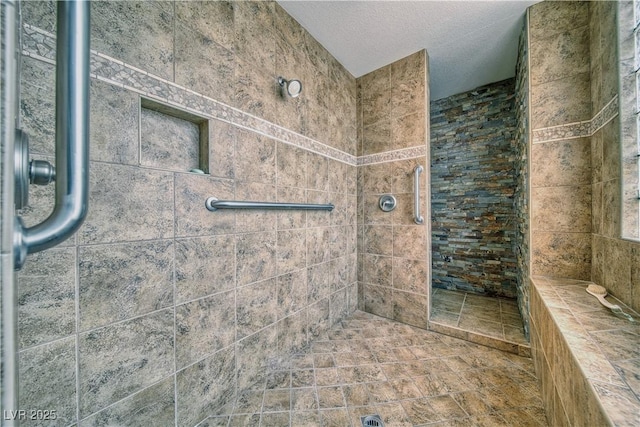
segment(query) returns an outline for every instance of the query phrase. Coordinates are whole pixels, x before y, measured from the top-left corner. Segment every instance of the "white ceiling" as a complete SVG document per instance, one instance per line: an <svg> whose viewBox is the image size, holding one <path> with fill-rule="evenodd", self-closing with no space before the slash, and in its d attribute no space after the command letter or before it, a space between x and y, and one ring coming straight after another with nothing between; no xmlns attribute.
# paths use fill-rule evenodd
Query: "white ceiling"
<svg viewBox="0 0 640 427"><path fill-rule="evenodd" d="M319 41L356 78L426 47L430 59L430 92L432 101L514 76L518 41L526 8L538 1L531 0L507 1L473 0L462 1L432 0L401 1L397 0L380 1L370 0L365 1L337 0L328 1L308 0L278 0L279 4Z"/></svg>

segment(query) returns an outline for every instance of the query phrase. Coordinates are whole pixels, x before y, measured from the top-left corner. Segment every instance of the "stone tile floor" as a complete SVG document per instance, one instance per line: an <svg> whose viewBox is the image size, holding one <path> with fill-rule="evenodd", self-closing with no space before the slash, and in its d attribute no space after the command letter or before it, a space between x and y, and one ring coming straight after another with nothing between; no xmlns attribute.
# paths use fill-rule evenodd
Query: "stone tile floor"
<svg viewBox="0 0 640 427"><path fill-rule="evenodd" d="M270 371L262 388L248 391L239 396L231 416L211 418L201 426L316 426L357 427L362 425L360 416L379 414L386 426L547 426L539 388L531 359L399 323L362 312L356 312L352 317L333 328L324 336L312 342L307 352L295 355L281 367Z"/></svg>
<svg viewBox="0 0 640 427"><path fill-rule="evenodd" d="M523 323L519 313L516 301L507 299L481 296L461 291L454 291L442 289L433 289L432 296L432 306L431 321L441 324L492 337L501 340L518 344L528 345L524 332Z"/></svg>

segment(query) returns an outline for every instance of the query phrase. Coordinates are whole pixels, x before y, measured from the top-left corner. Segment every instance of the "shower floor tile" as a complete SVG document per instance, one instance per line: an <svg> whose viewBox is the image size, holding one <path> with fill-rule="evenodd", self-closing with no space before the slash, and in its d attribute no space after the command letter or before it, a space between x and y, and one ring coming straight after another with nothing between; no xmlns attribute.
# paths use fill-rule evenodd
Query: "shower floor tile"
<svg viewBox="0 0 640 427"><path fill-rule="evenodd" d="M482 337L487 337L504 342L506 344L515 344L514 348L528 349L529 345L524 333L523 324L515 301L506 299L481 296L460 291L454 291L442 289L434 289L432 293L432 307L430 321L445 327L443 328L432 328L444 333L464 331ZM486 342L486 345L491 345L491 342ZM476 340L469 338L473 341L480 342ZM451 328L448 332L447 328Z"/></svg>
<svg viewBox="0 0 640 427"><path fill-rule="evenodd" d="M260 388L239 396L232 415L216 417L203 422L199 426L240 426L309 427L316 426L361 427L361 416L379 414L386 426L547 426L540 391L531 359L434 332L416 328L362 312L358 312L311 343L307 352L295 355L278 367L272 369Z"/></svg>

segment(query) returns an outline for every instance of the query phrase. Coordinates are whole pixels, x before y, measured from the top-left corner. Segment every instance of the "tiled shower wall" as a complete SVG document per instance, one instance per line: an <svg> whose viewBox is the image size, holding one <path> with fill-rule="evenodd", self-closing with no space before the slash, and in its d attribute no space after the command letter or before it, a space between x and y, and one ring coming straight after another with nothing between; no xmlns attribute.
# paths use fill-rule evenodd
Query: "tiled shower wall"
<svg viewBox="0 0 640 427"><path fill-rule="evenodd" d="M358 78L358 127L359 135L358 202L359 263L358 274L360 308L371 313L423 328L427 328L428 312L429 254L428 181L428 157L427 146L429 113L428 108L428 54L423 50ZM421 210L426 222L420 226L413 222L413 186L414 168L420 164L426 169L421 176ZM397 208L391 212L384 212L377 206L381 194L393 194L397 200Z"/></svg>
<svg viewBox="0 0 640 427"><path fill-rule="evenodd" d="M554 276L559 280L536 279L536 283L557 288L566 282L562 278L585 279L607 287L608 291L636 310L640 307L638 296L640 292L639 243L621 239L620 220L621 191L620 178L621 135L618 107L619 98L634 90L619 91L616 23L633 16L631 2L543 2L529 8L528 36L530 41L531 97L531 192L532 274ZM629 392L625 383L610 375L602 381L602 373L609 369L624 372L615 362L625 354L624 347L634 348L637 336L627 330L618 333L612 325L616 320L607 320L605 333L616 337L608 343L614 355L600 367L590 353L586 358L592 373L576 367L575 362L582 356L570 353L569 348L592 348L598 334L587 337L572 333L577 321L555 301L553 309L562 326L556 329L543 300L539 284L532 298L530 332L533 358L541 385L548 419L555 425L588 425L603 424L599 411L585 409L602 407L593 397L599 395L601 399L626 399ZM615 403L618 417L634 405L635 396L631 396L624 404ZM586 331L592 319L584 318L575 330ZM571 336L557 333L571 328ZM634 423L627 416L621 423Z"/></svg>
<svg viewBox="0 0 640 427"><path fill-rule="evenodd" d="M529 129L529 95L528 54L528 32L526 31L528 15L525 15L525 29L520 35L516 68L515 102L516 128L514 140L515 146L515 175L516 183L514 195L515 224L516 232L514 238L517 275L517 295L519 310L522 315L523 324L526 336L529 337L529 321L530 289L529 282L530 260L530 231L529 202L530 186L529 179L530 175L529 164L530 152Z"/></svg>
<svg viewBox="0 0 640 427"><path fill-rule="evenodd" d="M589 15L587 2L542 2L529 8L529 63L531 126L533 136L531 148L531 252L532 274L589 280L591 265L591 172L590 141L588 132L561 132L566 129L579 130L587 127L591 118L589 52Z"/></svg>
<svg viewBox="0 0 640 427"><path fill-rule="evenodd" d="M91 189L89 215L80 231L62 246L31 256L19 275L20 409L56 409L58 425L194 425L208 416L225 412L240 390L252 387L266 367L295 350L355 310L357 302L356 167L356 80L274 2L92 2L91 159ZM21 115L36 158L52 158L53 144L55 16L52 3L26 2ZM209 120L209 176L177 170L171 157L176 134L166 119L141 119L140 97L155 99ZM334 203L334 212L208 212L203 205L209 195L224 199ZM29 225L46 217L52 206L53 186L32 190L31 207L23 213ZM279 97L276 76L302 79L304 90L297 100Z"/></svg>
<svg viewBox="0 0 640 427"><path fill-rule="evenodd" d="M628 8L626 17L632 15L630 2L542 2L529 8L529 28L531 96L531 202L532 274L591 280L608 288L611 293L636 310L640 308L640 271L636 266L640 264L638 243L621 239L620 212L621 201L620 168L621 144L618 110L619 96L617 50L617 7Z"/></svg>
<svg viewBox="0 0 640 427"><path fill-rule="evenodd" d="M516 126L515 105L515 79L510 79L431 102L431 136L430 140L431 160L431 205L433 258L432 285L440 288L508 298L516 298L516 260L514 249L516 225L513 198L516 186L514 163L516 156L514 140Z"/></svg>
<svg viewBox="0 0 640 427"><path fill-rule="evenodd" d="M592 211L592 276L591 280L606 287L610 292L637 311L640 311L640 243L621 239L621 215L620 208L623 195L621 189L621 145L624 132L631 131L634 127L625 125L623 131L620 126L621 116L617 116L593 133L591 145L591 157L593 166L592 183L593 204ZM618 102L625 103L629 111L634 111L635 101L628 98L634 95L632 76L625 77L622 90L619 89L618 46L616 23L616 12L619 20L629 34L624 42L633 46L631 33L633 12L632 2L598 2L590 3L591 65L592 114L596 114L613 102L616 110ZM620 61L633 66L633 47L620 46ZM636 194L624 194L625 203L637 203ZM626 161L636 162L633 151L630 156L626 155ZM630 135L633 141L637 135Z"/></svg>

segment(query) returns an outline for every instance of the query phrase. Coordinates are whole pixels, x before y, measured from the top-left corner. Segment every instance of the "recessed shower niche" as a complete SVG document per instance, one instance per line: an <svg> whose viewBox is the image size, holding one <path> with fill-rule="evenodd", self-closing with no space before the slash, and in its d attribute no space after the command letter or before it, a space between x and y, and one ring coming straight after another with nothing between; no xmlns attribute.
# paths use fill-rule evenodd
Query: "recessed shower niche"
<svg viewBox="0 0 640 427"><path fill-rule="evenodd" d="M209 128L208 119L198 116L186 111L145 98L140 98L140 165L160 169L182 171L191 171L198 170L209 174L208 136Z"/></svg>

